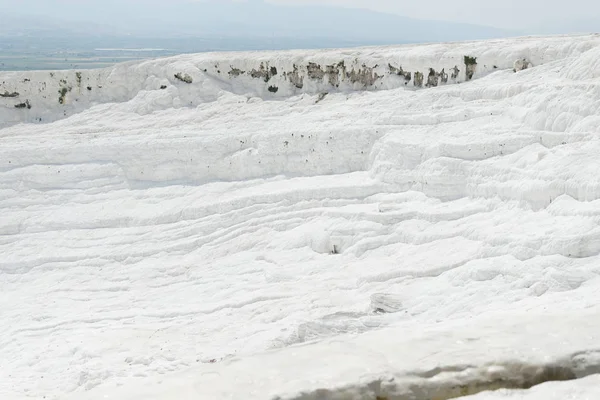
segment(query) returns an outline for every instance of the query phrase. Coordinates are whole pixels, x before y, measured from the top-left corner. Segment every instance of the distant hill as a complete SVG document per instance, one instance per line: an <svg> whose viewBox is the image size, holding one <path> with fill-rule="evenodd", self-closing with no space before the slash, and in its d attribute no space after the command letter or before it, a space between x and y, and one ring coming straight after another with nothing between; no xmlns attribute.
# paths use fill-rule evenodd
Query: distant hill
<svg viewBox="0 0 600 400"><path fill-rule="evenodd" d="M520 33L482 26L438 21L419 20L367 10L325 6L280 6L257 0L234 2L225 0L196 2L181 0L164 1L160 0L129 1L113 0L89 0L85 2L61 2L45 0L28 0L27 5L0 0L0 70L97 68L124 61L210 51L308 49L325 48L343 48L372 45L385 45L486 39L517 35Z"/></svg>
<svg viewBox="0 0 600 400"><path fill-rule="evenodd" d="M484 26L438 21L419 20L367 10L324 6L284 6L267 3L261 0L252 0L244 2L234 2L225 0L202 2L170 1L128 2L113 0L62 3L61 7L43 0L29 0L26 7L13 6L3 9L0 1L0 31L4 35L34 27L76 32L80 34L120 35L175 37L179 36L196 37L216 36L227 37L265 37L305 39L328 38L335 42L344 41L354 44L376 44L484 39L519 35L516 32ZM13 21L20 14L16 28ZM37 18L37 23L23 23ZM327 39L322 45L328 46Z"/></svg>

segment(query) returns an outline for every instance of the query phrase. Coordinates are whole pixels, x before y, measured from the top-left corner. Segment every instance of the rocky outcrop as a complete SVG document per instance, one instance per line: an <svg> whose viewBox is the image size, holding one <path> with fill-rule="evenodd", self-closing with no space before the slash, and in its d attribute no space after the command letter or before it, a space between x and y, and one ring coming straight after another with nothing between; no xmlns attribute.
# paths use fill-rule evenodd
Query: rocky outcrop
<svg viewBox="0 0 600 400"><path fill-rule="evenodd" d="M284 77L296 88L298 89L302 89L304 85L303 80L304 82L304 78L299 72L298 66L295 63L293 66L293 70L288 72L284 73Z"/></svg>
<svg viewBox="0 0 600 400"><path fill-rule="evenodd" d="M388 64L388 68L390 72L390 74L393 74L404 77L405 81L405 85L409 85L408 84L412 79L412 73L407 71L404 71L402 67L396 67L391 64Z"/></svg>
<svg viewBox="0 0 600 400"><path fill-rule="evenodd" d="M468 81L472 79L477 70L477 57L474 57L465 55L464 58L464 62L466 69L466 80Z"/></svg>
<svg viewBox="0 0 600 400"><path fill-rule="evenodd" d="M421 87L423 86L424 74L418 71L414 73L414 86L417 87Z"/></svg>
<svg viewBox="0 0 600 400"><path fill-rule="evenodd" d="M0 93L0 97L9 98L14 98L19 96L19 94L18 92L14 92L10 93L7 91L3 92L5 93Z"/></svg>
<svg viewBox="0 0 600 400"><path fill-rule="evenodd" d="M14 107L20 109L25 109L23 108L31 109L32 107L28 99L24 103L20 103L15 105Z"/></svg>
<svg viewBox="0 0 600 400"><path fill-rule="evenodd" d="M430 68L427 81L427 87L434 87L438 86L440 75L432 68Z"/></svg>
<svg viewBox="0 0 600 400"><path fill-rule="evenodd" d="M553 60L540 58L541 51L555 42L563 43L566 39L531 39L531 43L521 41L515 50L506 50L506 46L497 51L488 42L414 46L362 49L206 54L178 56L171 59L122 64L99 70L45 71L2 73L0 80L0 128L22 122L49 122L64 118L98 104L130 101L140 94L162 89L161 100L156 103L160 107L193 107L199 104L216 100L222 92L229 92L238 95L268 99L289 97L303 93L316 96L322 93L396 89L403 87L409 90L431 89L448 84L460 84L499 70L512 70L519 71ZM554 58L566 57L577 52L582 39L594 44L598 40L595 36L583 39L577 38L578 46L564 47L564 51Z"/></svg>
<svg viewBox="0 0 600 400"><path fill-rule="evenodd" d="M363 64L361 69L355 70L354 68L349 72L347 72L347 76L349 81L354 84L359 83L365 87L369 87L374 85L376 81L382 77L377 74L374 70L378 66L369 67Z"/></svg>
<svg viewBox="0 0 600 400"><path fill-rule="evenodd" d="M190 75L182 73L177 73L173 75L175 76L174 77L180 81L189 84L193 83L193 79Z"/></svg>
<svg viewBox="0 0 600 400"><path fill-rule="evenodd" d="M527 58L523 58L515 61L513 67L513 71L516 72L524 70L533 67L533 65Z"/></svg>
<svg viewBox="0 0 600 400"><path fill-rule="evenodd" d="M278 72L276 67L269 67L269 65L264 63L260 63L259 69L252 69L249 73L252 78L263 79L266 84L272 77L276 76Z"/></svg>
<svg viewBox="0 0 600 400"><path fill-rule="evenodd" d="M231 66L231 69L228 74L232 77L237 77L244 74L245 72L238 68L233 68L235 67Z"/></svg>
<svg viewBox="0 0 600 400"><path fill-rule="evenodd" d="M452 80L456 80L458 78L460 71L456 65L451 69L451 78Z"/></svg>
<svg viewBox="0 0 600 400"><path fill-rule="evenodd" d="M62 105L65 104L67 94L72 90L72 88L67 82L65 79L61 79L59 83L60 88L58 92L59 94L58 103Z"/></svg>

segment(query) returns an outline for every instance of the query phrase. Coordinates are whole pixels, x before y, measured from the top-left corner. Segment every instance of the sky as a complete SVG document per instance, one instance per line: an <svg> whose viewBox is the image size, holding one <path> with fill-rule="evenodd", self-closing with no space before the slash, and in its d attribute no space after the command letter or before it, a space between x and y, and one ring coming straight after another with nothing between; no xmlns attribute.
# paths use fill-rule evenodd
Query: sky
<svg viewBox="0 0 600 400"><path fill-rule="evenodd" d="M326 5L363 8L420 19L449 21L491 26L498 28L512 29L527 33L600 32L600 1L596 0L471 0L429 0L425 1L407 0L230 0L240 2L265 2L281 5ZM113 7L116 12L122 11L129 12L132 7L142 8L147 12L151 12L153 6L169 4L174 7L187 2L201 2L207 5L223 3L228 0L124 0L118 1L92 0L0 0L0 24L3 10L16 11L27 14L43 8L43 16L54 18L69 15L69 8L74 5L91 4L107 4L107 8Z"/></svg>
<svg viewBox="0 0 600 400"><path fill-rule="evenodd" d="M330 4L339 6L358 7L399 14L404 16L422 19L432 19L471 23L513 29L525 30L548 24L569 23L576 24L582 19L581 26L590 20L589 16L600 16L600 1L596 0L454 0L429 0L425 1L405 0L269 0L269 2L280 4ZM597 24L597 30L600 31L600 24ZM596 23L600 20L596 17Z"/></svg>

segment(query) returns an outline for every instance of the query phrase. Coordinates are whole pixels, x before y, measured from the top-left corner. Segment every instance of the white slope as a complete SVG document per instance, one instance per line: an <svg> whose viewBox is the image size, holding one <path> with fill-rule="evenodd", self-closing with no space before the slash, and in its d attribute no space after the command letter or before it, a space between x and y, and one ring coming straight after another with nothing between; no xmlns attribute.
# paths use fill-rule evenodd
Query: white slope
<svg viewBox="0 0 600 400"><path fill-rule="evenodd" d="M527 391L500 390L496 392L488 392L467 398L470 400L504 400L508 399L515 400L563 400L567 399L580 400L594 400L600 398L600 375L595 375L578 381L560 382L554 382L545 384Z"/></svg>
<svg viewBox="0 0 600 400"><path fill-rule="evenodd" d="M515 62L525 58L535 65L550 64L555 61L577 57L600 44L600 35L577 36L534 37L504 40L332 50L303 50L271 52L209 53L179 56L144 62L131 62L100 70L19 72L4 72L0 81L0 128L20 122L50 122L76 113L98 104L130 102L125 110L142 115L166 109L194 107L216 101L224 92L238 94L246 98L283 99L304 93L313 94L337 91L350 93L355 91L427 87L430 70L447 75L446 85L467 81L466 56L476 58L477 66L472 70L474 80L500 70L512 70ZM593 77L595 72L589 68L594 66L586 63L579 68L573 66L569 71L578 78ZM27 103L31 106L15 110L15 106ZM1 97L5 94L19 93L17 97ZM438 85L444 85L442 76L437 76ZM417 72L422 75L422 84L415 77ZM184 84L182 80L191 80L193 84Z"/></svg>
<svg viewBox="0 0 600 400"><path fill-rule="evenodd" d="M584 350L598 348L598 307L591 310L582 310L579 315L539 313L510 313L464 321L454 321L437 326L423 325L417 330L401 325L352 338L341 337L299 347L294 347L212 365L205 365L165 378L150 377L133 387L99 389L84 396L85 400L117 399L152 400L174 399L189 400L201 398L214 399L288 399L301 400L340 399L366 399L423 400L456 398L487 389L507 387L527 387L548 379L558 381L583 379L600 372L600 350ZM506 394L527 396L547 400L547 397L536 397L530 393L544 392L543 387L530 392L509 390ZM476 395L472 400L502 398L502 393ZM590 388L571 381L570 388L584 392ZM83 398L78 392L72 399Z"/></svg>
<svg viewBox="0 0 600 400"><path fill-rule="evenodd" d="M581 378L595 370L600 276L600 35L335 51L182 56L88 72L44 72L0 74L0 93L19 93L17 97L0 97L0 296L0 399L139 398L157 381L167 389L149 391L159 400L178 398L181 384L193 385L196 398L291 398L317 399L322 388L335 397L348 384L360 391L375 375L402 377L438 367L460 372L451 378L459 386L487 365L560 365ZM465 75L430 88L409 85L387 65L413 72L430 67L437 73L463 61L465 55L478 58L473 80L464 83ZM309 76L311 61L324 67L345 60L344 70ZM239 77L202 71L218 64L245 70ZM279 69L277 76L254 78L247 70L261 70ZM514 62L527 57L533 68L513 73ZM591 354L583 364L563 364L580 354ZM58 104L58 92L63 86L71 89ZM473 336L486 338L484 344L468 344ZM476 373L459 374L466 362ZM260 369L264 365L282 374L269 375ZM288 75L292 66L297 60L298 75ZM13 107L28 100L31 109ZM522 351L510 353L522 339ZM202 385L214 377L219 384Z"/></svg>

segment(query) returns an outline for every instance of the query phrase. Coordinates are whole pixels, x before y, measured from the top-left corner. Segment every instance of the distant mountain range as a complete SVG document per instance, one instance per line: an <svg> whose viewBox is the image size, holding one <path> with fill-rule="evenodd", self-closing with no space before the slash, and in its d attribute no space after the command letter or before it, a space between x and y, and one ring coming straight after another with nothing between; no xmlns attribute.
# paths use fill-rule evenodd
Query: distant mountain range
<svg viewBox="0 0 600 400"><path fill-rule="evenodd" d="M202 1L182 0L87 0L83 2L56 0L30 0L19 2L12 0L0 0L0 70L73 69L98 68L124 61L210 51L267 50L330 48L486 39L520 35L522 33L483 26L439 21L421 20L367 10L326 6L281 6L258 0L235 1L227 0L206 0Z"/></svg>
<svg viewBox="0 0 600 400"><path fill-rule="evenodd" d="M72 34L84 35L152 37L196 37L291 38L302 40L319 38L324 40L323 46L327 47L329 41L336 44L342 41L354 45L383 44L484 39L520 35L518 32L477 25L439 21L419 20L367 10L324 6L284 6L267 3L261 0L238 2L224 0L199 2L173 1L154 1L140 2L111 0L61 3L60 9L55 3L44 0L29 0L26 8L15 3L9 8L0 6L0 36L34 35L38 33L61 35Z"/></svg>

